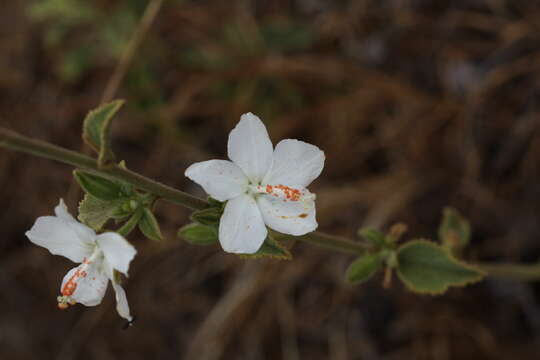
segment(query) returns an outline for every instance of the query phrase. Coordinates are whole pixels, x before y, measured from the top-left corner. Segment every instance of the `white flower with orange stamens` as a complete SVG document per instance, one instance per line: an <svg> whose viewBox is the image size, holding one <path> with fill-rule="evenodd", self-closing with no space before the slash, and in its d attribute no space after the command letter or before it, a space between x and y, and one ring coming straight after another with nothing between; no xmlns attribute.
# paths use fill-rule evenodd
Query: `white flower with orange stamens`
<svg viewBox="0 0 540 360"><path fill-rule="evenodd" d="M77 303L87 306L95 306L101 303L110 279L116 295L117 309L120 316L131 322L132 320L125 292L115 275L115 270L127 276L129 265L136 253L136 249L120 235L113 232L107 232L98 235L90 228L74 219L69 213L62 199L55 209L55 216L49 216L39 217L33 226L26 234L30 241L49 250L52 254L63 256L80 265L70 270L64 277L61 287L61 294L58 298L58 305L61 310Z"/></svg>
<svg viewBox="0 0 540 360"><path fill-rule="evenodd" d="M298 140L288 139L280 141L274 149L264 125L257 116L250 113L242 115L240 121L228 136L228 157L233 161L221 160L211 160L193 164L185 172L186 176L203 187L208 194L219 201L227 201L219 226L219 240L223 249L228 252L249 254L257 252L267 236L266 226L279 232L298 236L313 231L317 228L315 205L315 195L309 192L306 187L319 176L324 166L325 155L318 147Z"/></svg>

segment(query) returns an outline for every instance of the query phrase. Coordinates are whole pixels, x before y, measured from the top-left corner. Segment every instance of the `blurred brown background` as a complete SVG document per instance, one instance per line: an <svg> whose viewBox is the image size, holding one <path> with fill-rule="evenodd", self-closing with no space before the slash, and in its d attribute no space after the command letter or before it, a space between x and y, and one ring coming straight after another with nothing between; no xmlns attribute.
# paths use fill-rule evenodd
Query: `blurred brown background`
<svg viewBox="0 0 540 360"><path fill-rule="evenodd" d="M491 261L536 261L540 255L539 229L540 199L540 1L528 0L332 0L188 1L165 1L136 52L116 95L129 101L114 126L114 148L131 169L200 196L202 190L182 176L185 168L195 161L225 157L227 134L244 112L253 111L265 121L273 140L298 137L325 150L328 162L322 176L310 187L318 196L318 218L321 230L352 237L360 226L386 227L401 220L410 227L408 236L434 238L443 206L453 205L469 218L473 226L473 241L466 254L469 259ZM156 207L167 241L155 244L136 233L130 238L139 251L126 286L130 304L138 319L134 327L124 332L110 291L99 308L77 306L63 312L55 308L61 278L73 264L29 243L24 234L38 216L51 214L60 197L66 198L73 212L80 196L72 184L70 167L0 149L0 359L369 359L538 359L540 340L539 286L535 284L491 280L437 297L412 295L396 281L390 290L382 290L380 276L361 287L347 286L341 278L352 257L298 243L293 247L294 261L247 261L224 253L217 247L193 247L175 238L175 231L188 221L188 211L162 202ZM2 2L0 17L0 125L73 149L82 150L80 132L83 115L100 101L148 3L144 0L15 0Z"/></svg>

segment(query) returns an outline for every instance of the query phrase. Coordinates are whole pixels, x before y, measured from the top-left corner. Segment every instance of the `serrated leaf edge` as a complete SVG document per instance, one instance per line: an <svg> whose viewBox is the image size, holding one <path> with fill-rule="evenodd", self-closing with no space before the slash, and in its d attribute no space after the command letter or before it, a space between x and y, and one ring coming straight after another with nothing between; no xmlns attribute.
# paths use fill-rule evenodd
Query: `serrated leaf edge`
<svg viewBox="0 0 540 360"><path fill-rule="evenodd" d="M419 243L423 243L429 246L443 250L447 255L451 261L470 270L477 272L480 275L475 279L465 281L446 285L444 287L441 291L420 290L416 288L405 279L402 275L398 265L396 269L396 272L401 281L406 285L407 289L414 293L421 294L425 294L435 296L444 294L451 287L463 287L480 282L485 278L487 274L483 271L474 266L461 261L453 256L447 249L432 242L426 239L417 239L408 242L399 247L396 253L399 260L399 254L401 250L405 248Z"/></svg>

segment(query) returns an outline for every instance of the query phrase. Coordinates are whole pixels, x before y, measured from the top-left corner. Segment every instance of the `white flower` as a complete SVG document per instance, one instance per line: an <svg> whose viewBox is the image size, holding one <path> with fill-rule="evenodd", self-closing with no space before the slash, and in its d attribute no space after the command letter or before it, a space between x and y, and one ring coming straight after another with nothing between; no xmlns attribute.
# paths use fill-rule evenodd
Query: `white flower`
<svg viewBox="0 0 540 360"><path fill-rule="evenodd" d="M267 235L266 225L279 232L292 235L302 235L315 230L317 226L315 215L315 195L309 192L306 188L323 170L325 155L318 147L298 140L288 139L280 141L274 149L264 125L257 116L250 113L242 115L240 121L228 136L228 157L233 161L221 160L211 160L193 164L185 172L186 176L203 187L208 194L219 201L228 201L220 221L219 230L219 239L223 249L228 252L237 253L255 253L262 245Z"/></svg>
<svg viewBox="0 0 540 360"><path fill-rule="evenodd" d="M70 270L63 279L61 287L61 294L58 298L58 305L61 310L77 303L87 306L95 306L101 303L110 280L116 294L117 310L120 316L131 322L132 320L125 292L119 282L114 270L127 275L129 265L136 253L136 249L120 235L112 232L108 232L97 235L92 229L77 221L70 215L62 199L55 209L56 216L49 216L39 217L31 229L26 234L30 241L49 250L53 255L61 255L80 265Z"/></svg>

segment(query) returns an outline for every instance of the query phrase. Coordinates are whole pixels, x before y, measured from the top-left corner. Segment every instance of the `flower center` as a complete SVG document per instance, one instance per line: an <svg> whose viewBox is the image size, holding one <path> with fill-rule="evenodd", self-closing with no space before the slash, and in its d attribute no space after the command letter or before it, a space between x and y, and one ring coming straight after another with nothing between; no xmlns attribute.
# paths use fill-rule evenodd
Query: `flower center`
<svg viewBox="0 0 540 360"><path fill-rule="evenodd" d="M249 189L252 194L264 194L272 196L285 202L293 201L294 202L303 201L301 202L306 202L310 200L315 200L315 194L310 193L307 189L299 189L279 184L275 185L265 184L267 185L250 185Z"/></svg>
<svg viewBox="0 0 540 360"><path fill-rule="evenodd" d="M76 270L73 274L66 282L63 286L61 290L61 296L57 296L58 305L59 309L67 309L70 305L74 305L76 302L72 297L76 290L80 280L87 277L88 273L88 269L97 259L102 253L101 249L96 248L92 254L88 259L84 258L82 263Z"/></svg>

